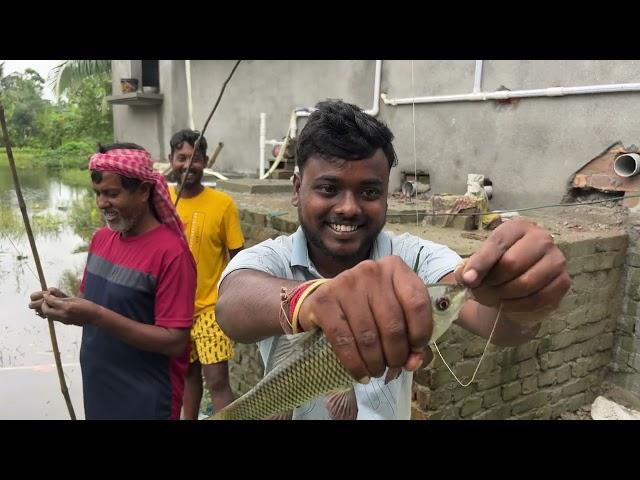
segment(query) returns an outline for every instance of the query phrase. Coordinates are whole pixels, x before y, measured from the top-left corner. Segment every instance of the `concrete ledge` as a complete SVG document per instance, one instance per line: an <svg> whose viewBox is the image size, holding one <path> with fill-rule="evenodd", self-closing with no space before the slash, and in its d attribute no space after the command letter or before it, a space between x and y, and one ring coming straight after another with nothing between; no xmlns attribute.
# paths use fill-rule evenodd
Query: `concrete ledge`
<svg viewBox="0 0 640 480"><path fill-rule="evenodd" d="M292 183L288 180L279 180L267 179L263 180L255 179L235 179L231 180L217 180L216 188L236 192L256 194L285 193L291 193L293 189Z"/></svg>

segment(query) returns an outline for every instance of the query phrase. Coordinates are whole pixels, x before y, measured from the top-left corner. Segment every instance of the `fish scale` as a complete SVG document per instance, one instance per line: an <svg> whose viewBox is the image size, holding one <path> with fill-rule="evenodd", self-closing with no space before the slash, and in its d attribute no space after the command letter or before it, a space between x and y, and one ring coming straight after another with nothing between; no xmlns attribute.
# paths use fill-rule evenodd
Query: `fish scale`
<svg viewBox="0 0 640 480"><path fill-rule="evenodd" d="M319 328L312 331L278 338L276 346L278 360L258 384L248 392L208 419L219 420L263 419L272 415L294 409L317 397L333 392L346 391L357 383L340 362L332 349L323 332ZM432 284L427 286L432 305L433 327L431 342L437 340L449 327L457 317L467 297L467 290L461 286L446 284ZM271 363L271 358L267 363L267 370Z"/></svg>
<svg viewBox="0 0 640 480"><path fill-rule="evenodd" d="M312 398L331 391L348 388L354 384L354 380L339 361L333 352L321 330L317 329L300 335L308 336L298 341L304 344L304 348L281 363L264 377L254 388L212 417L212 419L262 419L274 413L295 408Z"/></svg>

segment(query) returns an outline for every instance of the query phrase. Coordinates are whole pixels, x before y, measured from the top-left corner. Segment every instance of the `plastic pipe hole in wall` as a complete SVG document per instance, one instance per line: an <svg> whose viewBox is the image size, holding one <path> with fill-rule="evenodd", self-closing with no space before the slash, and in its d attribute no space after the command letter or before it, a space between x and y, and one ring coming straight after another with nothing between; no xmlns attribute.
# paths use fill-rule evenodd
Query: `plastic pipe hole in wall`
<svg viewBox="0 0 640 480"><path fill-rule="evenodd" d="M613 167L616 174L621 177L627 178L635 175L640 172L640 155L636 153L628 153L617 156L614 162Z"/></svg>

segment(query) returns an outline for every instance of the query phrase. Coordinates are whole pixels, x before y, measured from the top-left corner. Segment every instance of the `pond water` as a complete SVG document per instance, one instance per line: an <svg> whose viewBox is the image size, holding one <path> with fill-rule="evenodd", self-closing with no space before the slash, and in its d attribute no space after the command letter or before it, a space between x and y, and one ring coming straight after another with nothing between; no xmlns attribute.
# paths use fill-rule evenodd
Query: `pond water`
<svg viewBox="0 0 640 480"><path fill-rule="evenodd" d="M41 289L32 253L24 229L10 170L6 164L6 157L0 157L0 245L0 419L68 419L69 415L61 392L55 367L47 321L37 316L27 307L30 293ZM87 253L73 253L87 241L74 232L70 212L74 204L81 205L87 194L87 189L72 187L43 171L19 170L19 178L29 217L45 218L44 227L38 229L35 239L47 286L60 286L65 270L81 276ZM77 417L84 418L79 360L81 328L54 323L68 388Z"/></svg>

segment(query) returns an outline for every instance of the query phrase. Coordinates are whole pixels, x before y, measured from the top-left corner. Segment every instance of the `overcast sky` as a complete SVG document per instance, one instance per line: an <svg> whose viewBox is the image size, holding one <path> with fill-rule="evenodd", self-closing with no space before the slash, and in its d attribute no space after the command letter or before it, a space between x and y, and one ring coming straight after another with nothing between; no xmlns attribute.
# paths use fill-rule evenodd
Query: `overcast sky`
<svg viewBox="0 0 640 480"><path fill-rule="evenodd" d="M49 87L47 79L50 72L55 66L61 62L61 60L0 60L0 63L4 62L4 76L16 72L22 73L26 68L31 68L37 71L45 80L45 85L43 91L43 97L50 100L54 99L53 93Z"/></svg>

